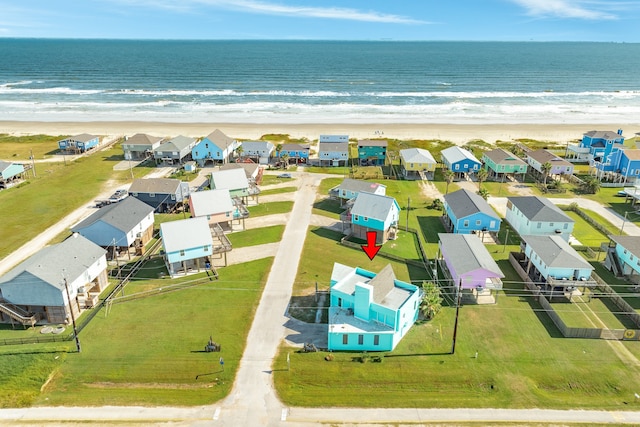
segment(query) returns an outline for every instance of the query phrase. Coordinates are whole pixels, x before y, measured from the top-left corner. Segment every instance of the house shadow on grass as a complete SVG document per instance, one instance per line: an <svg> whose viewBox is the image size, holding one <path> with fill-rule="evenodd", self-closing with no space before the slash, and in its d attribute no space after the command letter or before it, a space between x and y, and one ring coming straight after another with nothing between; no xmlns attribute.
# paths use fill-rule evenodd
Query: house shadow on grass
<svg viewBox="0 0 640 427"><path fill-rule="evenodd" d="M312 228L311 231L312 233L320 237L321 237L336 241L336 243L340 241L343 236L343 234L339 232L331 230L327 228L323 227Z"/></svg>
<svg viewBox="0 0 640 427"><path fill-rule="evenodd" d="M439 215L433 216L416 216L423 236L427 243L439 243L438 233L445 233L446 231L442 222Z"/></svg>
<svg viewBox="0 0 640 427"><path fill-rule="evenodd" d="M339 201L328 198L318 201L313 204L313 207L321 210L337 214L340 214L345 211L346 208L341 206Z"/></svg>

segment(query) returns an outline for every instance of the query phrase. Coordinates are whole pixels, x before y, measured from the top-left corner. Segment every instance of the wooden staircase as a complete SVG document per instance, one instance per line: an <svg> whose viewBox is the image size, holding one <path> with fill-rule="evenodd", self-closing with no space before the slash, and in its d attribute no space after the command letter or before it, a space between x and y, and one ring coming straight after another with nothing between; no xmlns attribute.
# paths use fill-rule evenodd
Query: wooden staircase
<svg viewBox="0 0 640 427"><path fill-rule="evenodd" d="M39 318L36 314L30 313L15 305L3 299L0 299L0 311L8 316L12 319L12 326L14 320L26 327L26 325L31 325L29 326L34 327Z"/></svg>

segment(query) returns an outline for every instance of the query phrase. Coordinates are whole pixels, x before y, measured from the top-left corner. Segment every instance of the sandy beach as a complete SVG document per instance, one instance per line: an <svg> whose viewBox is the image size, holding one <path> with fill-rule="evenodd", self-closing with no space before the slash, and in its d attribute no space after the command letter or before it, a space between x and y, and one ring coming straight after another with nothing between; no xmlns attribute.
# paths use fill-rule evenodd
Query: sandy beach
<svg viewBox="0 0 640 427"><path fill-rule="evenodd" d="M88 133L106 136L132 135L136 133L145 133L158 136L169 137L180 135L195 137L204 137L217 128L229 136L238 139L257 139L266 134L287 134L293 138L306 138L311 141L317 140L320 134L346 134L355 139L378 138L391 138L403 140L418 139L430 139L447 140L459 145L479 139L492 144L498 141L510 141L525 139L563 143L579 140L585 132L592 130L612 130L623 129L626 138L634 137L636 132L640 132L640 123L626 124L491 124L371 124L298 124L284 123L280 124L264 123L168 123L135 121L101 122L44 122L0 121L0 133L15 135L43 134L52 135L69 135Z"/></svg>

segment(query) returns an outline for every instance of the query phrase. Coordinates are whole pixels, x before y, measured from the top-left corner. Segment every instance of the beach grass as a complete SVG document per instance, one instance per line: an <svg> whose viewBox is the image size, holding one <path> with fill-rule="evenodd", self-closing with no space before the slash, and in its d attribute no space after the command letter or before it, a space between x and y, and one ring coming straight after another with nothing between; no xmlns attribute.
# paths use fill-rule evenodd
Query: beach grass
<svg viewBox="0 0 640 427"><path fill-rule="evenodd" d="M59 152L58 141L67 137L62 135L58 136L46 135L36 135L16 136L5 134L0 134L0 159L6 159L7 161L28 162L32 155L34 160L40 160L49 158Z"/></svg>

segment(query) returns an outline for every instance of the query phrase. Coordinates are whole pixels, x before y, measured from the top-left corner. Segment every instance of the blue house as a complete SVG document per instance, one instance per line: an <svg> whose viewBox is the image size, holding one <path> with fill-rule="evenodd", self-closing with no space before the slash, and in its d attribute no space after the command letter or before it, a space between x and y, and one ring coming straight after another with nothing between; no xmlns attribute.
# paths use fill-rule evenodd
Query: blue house
<svg viewBox="0 0 640 427"><path fill-rule="evenodd" d="M624 138L622 135L622 131L620 128L617 132L607 131L590 131L584 134L579 148L588 148L593 160L602 162L613 150L623 147L624 142Z"/></svg>
<svg viewBox="0 0 640 427"><path fill-rule="evenodd" d="M366 166L385 165L387 156L387 148L388 144L386 140L362 140L358 142L358 158L361 166Z"/></svg>
<svg viewBox="0 0 640 427"><path fill-rule="evenodd" d="M206 217L200 217L162 223L160 227L160 234L162 239L164 251L164 258L169 274L173 277L180 274L187 274L191 272L198 272L202 269L206 269L213 253L213 241L208 221Z"/></svg>
<svg viewBox="0 0 640 427"><path fill-rule="evenodd" d="M260 164L264 165L269 164L271 158L276 147L271 142L265 141L245 141L241 143L242 151L242 156L247 157Z"/></svg>
<svg viewBox="0 0 640 427"><path fill-rule="evenodd" d="M398 229L398 224L400 208L397 202L394 198L373 193L361 192L357 196L353 205L346 215L351 225L351 232L355 237L366 240L368 231L376 231L376 244L384 244L388 239L395 239Z"/></svg>
<svg viewBox="0 0 640 427"><path fill-rule="evenodd" d="M421 295L421 290L416 286L396 279L392 268L389 264L377 274L361 269L334 263L331 279L328 336L328 350L333 351L391 351L407 333L418 318Z"/></svg>
<svg viewBox="0 0 640 427"><path fill-rule="evenodd" d="M7 183L14 180L18 178L25 172L24 165L17 163L13 163L2 161L0 159L0 188L5 187Z"/></svg>
<svg viewBox="0 0 640 427"><path fill-rule="evenodd" d="M318 157L320 166L346 166L349 159L349 144L342 142L338 143L326 142L319 142Z"/></svg>
<svg viewBox="0 0 640 427"><path fill-rule="evenodd" d="M84 133L82 134L66 138L57 142L60 150L70 152L83 153L99 145L99 137L97 136Z"/></svg>
<svg viewBox="0 0 640 427"><path fill-rule="evenodd" d="M218 163L227 163L239 145L238 141L228 136L218 129L217 129L197 143L191 150L192 158L201 168L206 162Z"/></svg>
<svg viewBox="0 0 640 427"><path fill-rule="evenodd" d="M319 143L347 143L347 145L349 141L349 137L348 135L340 134L327 134L323 135L319 135Z"/></svg>
<svg viewBox="0 0 640 427"><path fill-rule="evenodd" d="M559 236L546 236L522 236L521 250L524 254L523 267L527 274L535 283L539 283L549 297L560 296L567 292L571 292L578 287L593 287L598 284L590 278L594 268L563 239Z"/></svg>
<svg viewBox="0 0 640 427"><path fill-rule="evenodd" d="M280 151L276 151L276 155L279 159L286 155L289 163L307 163L309 157L309 153L310 149L309 146L302 146L304 145L289 143L291 144L282 144Z"/></svg>
<svg viewBox="0 0 640 427"><path fill-rule="evenodd" d="M619 267L619 275L634 276L637 280L640 275L640 239L636 236L610 235L609 237L615 244L614 252L617 259L617 264ZM608 258L609 265L604 264L611 269L611 263ZM636 279L634 283L639 283Z"/></svg>
<svg viewBox="0 0 640 427"><path fill-rule="evenodd" d="M615 148L600 161L594 161L593 164L596 170L596 175L601 179L606 176L611 180L615 182L621 182L625 183L631 181L635 181L636 178L640 177L640 149L621 149Z"/></svg>
<svg viewBox="0 0 640 427"><path fill-rule="evenodd" d="M478 234L481 232L492 232L497 233L500 229L501 219L485 200L477 194L465 189L461 189L444 196L445 220L446 225L453 233L460 234Z"/></svg>
<svg viewBox="0 0 640 427"><path fill-rule="evenodd" d="M472 153L467 150L457 146L453 146L441 151L441 155L442 161L445 167L458 175L476 172L481 168L481 163Z"/></svg>

